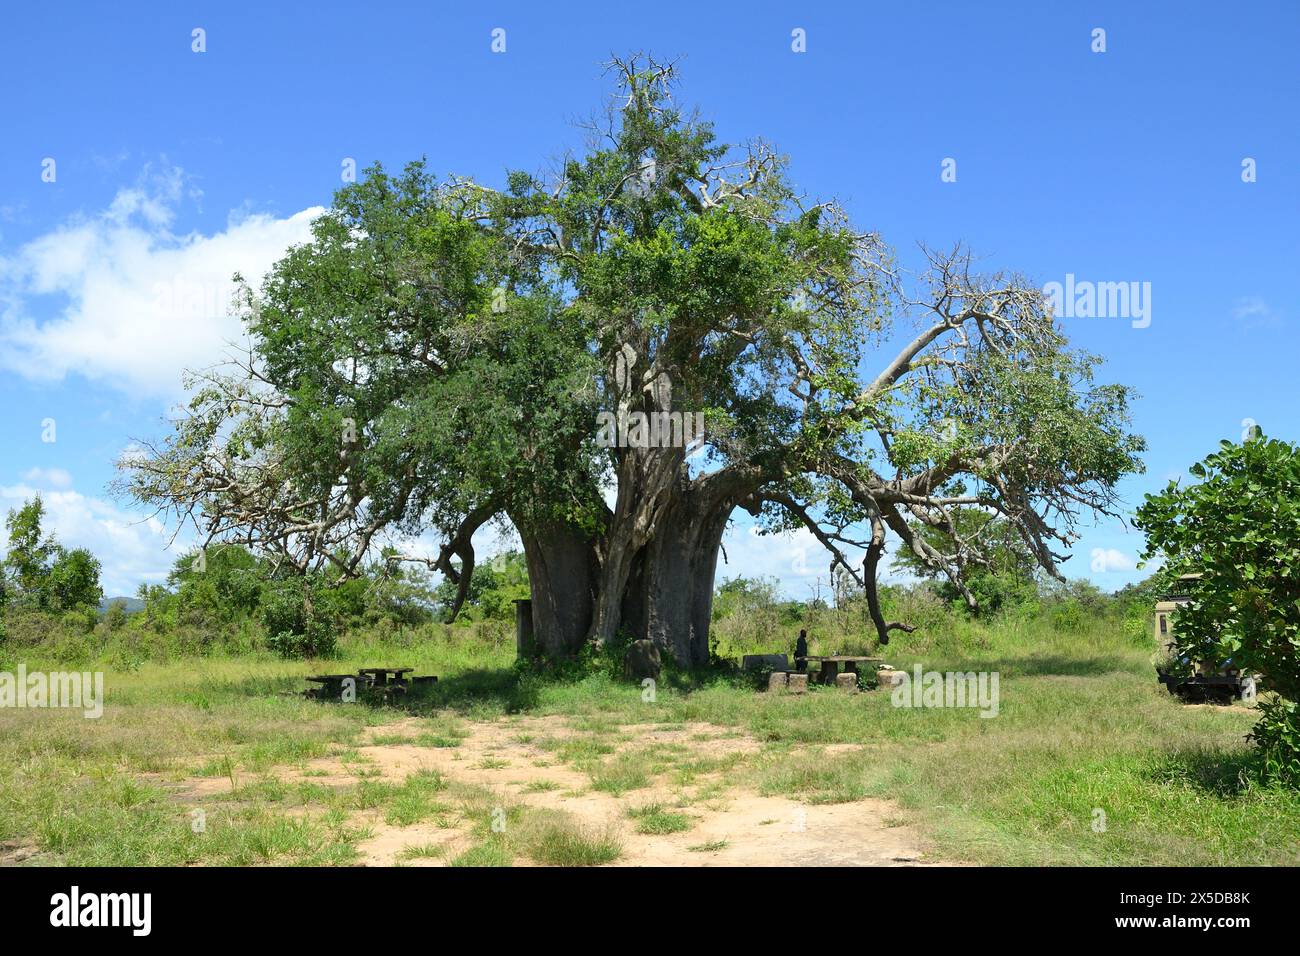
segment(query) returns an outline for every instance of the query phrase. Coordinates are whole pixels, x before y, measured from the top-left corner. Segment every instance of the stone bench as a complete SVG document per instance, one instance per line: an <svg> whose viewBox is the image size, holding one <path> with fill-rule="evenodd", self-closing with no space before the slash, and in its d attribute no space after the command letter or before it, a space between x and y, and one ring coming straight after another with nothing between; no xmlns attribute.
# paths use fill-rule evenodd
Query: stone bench
<svg viewBox="0 0 1300 956"><path fill-rule="evenodd" d="M907 675L905 671L898 670L891 668L881 668L876 673L877 682L880 688L886 690L891 690L900 685L907 679Z"/></svg>
<svg viewBox="0 0 1300 956"><path fill-rule="evenodd" d="M760 655L744 655L742 659L742 670L749 671L767 669L784 672L789 670L787 654L762 654Z"/></svg>

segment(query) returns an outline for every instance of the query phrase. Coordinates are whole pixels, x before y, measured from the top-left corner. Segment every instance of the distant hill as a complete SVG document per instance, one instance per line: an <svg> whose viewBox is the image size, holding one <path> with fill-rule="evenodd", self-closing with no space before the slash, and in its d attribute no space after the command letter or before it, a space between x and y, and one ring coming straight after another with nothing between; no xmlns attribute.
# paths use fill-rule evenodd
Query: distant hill
<svg viewBox="0 0 1300 956"><path fill-rule="evenodd" d="M101 613L106 612L109 606L116 602L122 603L127 613L134 613L144 609L144 603L139 598L120 596L118 597L106 598L100 602L99 609Z"/></svg>

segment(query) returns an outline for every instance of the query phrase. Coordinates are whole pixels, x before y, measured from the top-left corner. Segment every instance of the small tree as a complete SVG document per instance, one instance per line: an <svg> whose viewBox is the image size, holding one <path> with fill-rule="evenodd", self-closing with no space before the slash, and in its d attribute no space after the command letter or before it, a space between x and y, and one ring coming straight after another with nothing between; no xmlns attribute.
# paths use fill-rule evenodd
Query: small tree
<svg viewBox="0 0 1300 956"><path fill-rule="evenodd" d="M97 606L102 598L100 583L101 563L86 549L66 549L51 535L42 535L42 525L45 513L42 500L37 496L20 508L8 512L6 527L9 533L8 552L4 564L6 575L19 600L28 606L43 610L64 611L87 606Z"/></svg>
<svg viewBox="0 0 1300 956"><path fill-rule="evenodd" d="M779 582L774 578L756 577L758 578L735 577L725 579L716 589L713 611L715 620L734 614L751 615L770 611L779 600Z"/></svg>
<svg viewBox="0 0 1300 956"><path fill-rule="evenodd" d="M1253 735L1273 771L1300 781L1300 589L1300 447L1259 435L1239 444L1223 440L1219 450L1188 470L1200 482L1183 488L1173 481L1161 494L1148 495L1136 516L1136 525L1148 535L1144 560L1162 556L1173 574L1199 573L1201 577L1192 602L1179 613L1176 630L1178 647L1192 659L1231 660L1236 667L1261 673L1281 700L1261 704L1263 716Z"/></svg>
<svg viewBox="0 0 1300 956"><path fill-rule="evenodd" d="M18 597L26 603L40 607L47 607L48 599L47 583L50 563L58 547L52 536L42 537L41 527L45 513L42 499L37 496L17 510L12 509L7 513L6 528L9 532L8 551L4 564L7 576L13 585Z"/></svg>
<svg viewBox="0 0 1300 956"><path fill-rule="evenodd" d="M261 612L269 647L283 657L328 657L335 651L337 633L343 624L337 592L325 587L320 575L287 574L270 582L262 595Z"/></svg>
<svg viewBox="0 0 1300 956"><path fill-rule="evenodd" d="M48 571L47 583L50 606L58 610L69 610L80 607L97 607L104 595L100 583L101 562L88 550L83 548L69 550L59 546L53 562Z"/></svg>

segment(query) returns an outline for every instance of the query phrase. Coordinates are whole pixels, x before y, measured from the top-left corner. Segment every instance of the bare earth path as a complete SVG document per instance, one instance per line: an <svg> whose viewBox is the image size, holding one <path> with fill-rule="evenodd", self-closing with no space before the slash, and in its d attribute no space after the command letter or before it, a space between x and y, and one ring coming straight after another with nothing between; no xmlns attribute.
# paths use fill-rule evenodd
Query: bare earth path
<svg viewBox="0 0 1300 956"><path fill-rule="evenodd" d="M805 805L794 799L762 795L727 778L725 769L760 751L758 742L727 728L705 724L605 727L595 734L574 727L569 718L557 716L461 722L463 737L455 747L415 742L428 731L428 723L415 718L371 729L363 743L347 756L322 758L276 775L287 784L305 781L336 787L357 784L359 767L367 778L399 783L415 771L435 770L451 781L487 788L506 802L560 810L592 827L616 826L624 849L615 866L918 866L943 862L928 858L922 838L898 820L899 810L887 801L871 799L829 805ZM367 865L441 865L475 843L467 827L419 823L409 826L390 826L379 813L358 812L351 821L369 828L372 835L360 844L361 862ZM683 783L655 775L651 784L616 795L592 788L591 776L556 756L556 749L601 741L609 760L627 752L659 751L706 768ZM684 833L639 834L626 811L656 803L689 816L694 825ZM221 777L188 780L188 788L194 795L217 796L230 790L230 781ZM443 848L441 857L402 858L408 848Z"/></svg>

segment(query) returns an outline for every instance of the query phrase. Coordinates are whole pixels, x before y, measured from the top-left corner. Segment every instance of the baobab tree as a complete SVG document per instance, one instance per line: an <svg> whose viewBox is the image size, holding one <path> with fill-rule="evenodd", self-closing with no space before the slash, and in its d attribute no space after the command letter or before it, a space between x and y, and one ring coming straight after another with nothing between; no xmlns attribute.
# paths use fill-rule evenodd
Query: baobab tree
<svg viewBox="0 0 1300 956"><path fill-rule="evenodd" d="M225 365L193 376L193 400L168 437L122 463L128 493L198 527L205 541L236 540L296 569L346 581L380 542L432 532L442 548L428 563L467 589L475 561L472 535L491 521L508 522L521 537L530 575L535 635L545 653L561 656L620 633L650 638L685 664L705 662L716 565L724 532L736 508L747 510L769 531L806 527L826 549L831 573L848 573L863 588L878 639L912 626L884 618L875 586L887 540L943 574L973 603L964 577L989 559L980 536L960 534L954 509L982 508L1015 528L1038 563L1054 576L1082 514L1114 510L1116 481L1140 467L1141 439L1127 432L1129 389L1093 381L1098 358L1070 348L1037 289L1017 274L978 274L967 250L926 251L923 271L905 274L879 235L856 229L840 204L803 198L789 182L786 159L765 142L720 145L709 124L675 104L675 66L635 57L610 63L617 92L589 128L589 148L544 174L513 172L498 189L461 177L436 178L420 160L393 176L377 165L340 191L305 245L290 250L257 289L245 286L240 299L249 347ZM703 435L677 441L673 416L703 416Z"/></svg>

